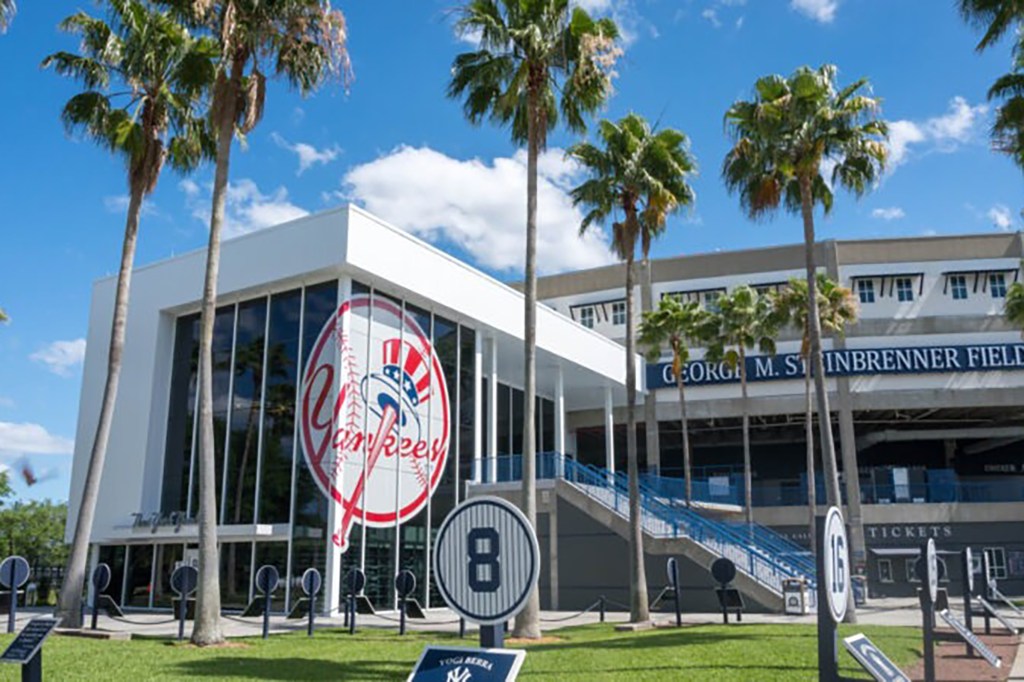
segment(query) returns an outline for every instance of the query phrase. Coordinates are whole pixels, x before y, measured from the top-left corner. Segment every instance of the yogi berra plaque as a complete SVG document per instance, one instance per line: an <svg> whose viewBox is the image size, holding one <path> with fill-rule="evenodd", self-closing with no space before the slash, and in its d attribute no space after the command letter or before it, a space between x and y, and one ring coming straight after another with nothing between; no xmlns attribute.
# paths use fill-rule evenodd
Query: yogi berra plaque
<svg viewBox="0 0 1024 682"><path fill-rule="evenodd" d="M300 415L303 453L309 468L322 492L341 507L332 535L334 543L344 551L348 548L354 521L370 527L393 527L410 519L423 509L440 481L448 455L450 427L449 401L444 374L426 332L397 302L378 296L357 295L344 302L324 325L310 353L303 375Z"/></svg>

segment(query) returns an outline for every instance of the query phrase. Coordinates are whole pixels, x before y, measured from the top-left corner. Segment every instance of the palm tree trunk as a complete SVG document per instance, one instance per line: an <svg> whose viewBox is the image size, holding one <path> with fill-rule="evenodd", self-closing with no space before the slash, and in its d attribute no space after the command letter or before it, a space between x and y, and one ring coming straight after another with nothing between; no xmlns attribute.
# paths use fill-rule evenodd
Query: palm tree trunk
<svg viewBox="0 0 1024 682"><path fill-rule="evenodd" d="M814 257L815 235L811 178L805 175L800 178L801 203L805 243L805 261L808 295L808 333L818 414L819 436L825 478L827 505L838 507L841 503L835 448L833 437L822 351L820 322L817 298L816 266ZM849 598L845 622L856 623L856 616L853 600ZM854 471L847 474L856 476L858 472Z"/></svg>
<svg viewBox="0 0 1024 682"><path fill-rule="evenodd" d="M76 518L74 535L57 607L57 617L61 619L63 627L81 628L81 601L89 549L89 543L108 444L122 364L132 269L136 247L144 189L139 182L139 187L132 187L127 215L120 267L116 287L108 357L107 374L97 427L93 442L81 500Z"/></svg>
<svg viewBox="0 0 1024 682"><path fill-rule="evenodd" d="M804 357L805 409L805 431L807 466L808 522L811 555L816 554L815 529L816 503L815 458L813 436L813 408L811 388L811 377L808 358Z"/></svg>
<svg viewBox="0 0 1024 682"><path fill-rule="evenodd" d="M631 622L637 623L650 621L642 530L642 511L640 502L636 423L636 379L633 288L634 260L630 251L626 260L626 339L627 447L627 468L629 492L629 525L631 604Z"/></svg>
<svg viewBox="0 0 1024 682"><path fill-rule="evenodd" d="M814 256L815 234L811 186L811 178L804 176L800 180L805 247L805 261L808 295L807 331L810 344L810 355L819 419L819 438L823 455L823 464L825 477L827 505L832 506L840 504L837 466L823 362L820 321L817 300L816 266Z"/></svg>
<svg viewBox="0 0 1024 682"><path fill-rule="evenodd" d="M212 346L216 306L216 291L219 268L220 236L224 215L232 141L234 130L234 107L225 105L219 122L215 178L212 195L213 201L201 316L199 370L200 381L199 412L200 423L199 494L198 532L199 536L199 577L194 628L190 641L201 646L222 643L224 639L220 623L220 609L221 603L217 530L217 514L212 382ZM233 68L228 92L237 93L241 69Z"/></svg>
<svg viewBox="0 0 1024 682"><path fill-rule="evenodd" d="M741 388L742 416L742 431L744 466L744 491L746 514L747 525L753 525L752 494L752 473L749 420L748 392L746 370L746 357L744 347L740 343L739 348L739 365Z"/></svg>
<svg viewBox="0 0 1024 682"><path fill-rule="evenodd" d="M644 397L644 416L646 441L646 459L648 473L658 475L660 471L661 458L660 453L660 440L656 408L657 404L655 391L647 390ZM643 255L642 266L641 301L641 312L650 312L653 307L652 269L649 255L645 249Z"/></svg>
<svg viewBox="0 0 1024 682"><path fill-rule="evenodd" d="M538 120L540 104L536 90L531 88L529 92L528 114L527 223L526 232L524 342L524 387L522 477L522 509L533 529L537 528L535 407L536 381L536 302L537 292L536 269L538 163L543 129ZM524 608L515 618L514 637L537 639L541 638L539 591L535 588L531 593Z"/></svg>
<svg viewBox="0 0 1024 682"><path fill-rule="evenodd" d="M686 405L685 388L685 382L683 376L683 371L684 367L682 362L678 362L680 370L677 374L677 384L679 396L681 423L683 458L685 489L685 502L687 507L690 507L692 503L692 474L690 444L688 434L688 421Z"/></svg>

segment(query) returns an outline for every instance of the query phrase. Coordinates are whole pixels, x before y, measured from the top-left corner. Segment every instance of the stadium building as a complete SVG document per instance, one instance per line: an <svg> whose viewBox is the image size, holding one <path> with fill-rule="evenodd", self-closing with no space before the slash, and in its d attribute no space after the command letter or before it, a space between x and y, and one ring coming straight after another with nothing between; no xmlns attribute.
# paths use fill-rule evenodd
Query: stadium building
<svg viewBox="0 0 1024 682"><path fill-rule="evenodd" d="M241 608L251 599L254 567L273 562L287 579L276 609L293 605L301 572L315 566L325 574L325 610L338 606L343 572L356 565L367 573L366 595L379 608L392 608L394 572L408 567L420 578L417 599L428 607L443 605L430 577L431 542L446 513L459 501L477 493L517 497L522 441L522 296L518 291L354 207L345 206L223 243L213 369L217 495L224 607ZM1021 234L818 243L821 271L852 288L861 300L861 320L844 338L825 342L838 452L858 468L843 471L844 488L860 501L868 551L859 561L874 595L912 595L917 548L929 536L949 553L968 545L987 553L1007 592L1024 592L1024 450L1024 344L1001 316L1002 296L1020 274ZM736 584L758 608L781 610L783 580L814 575L806 551L802 367L796 354L800 342L791 334L781 337L777 355L750 360L756 534L743 530L739 390L729 370L696 359L686 368L698 507L681 505L681 450L677 395L669 366L633 359L657 401L659 446L648 450L642 424L638 438L644 470L644 529L653 599L664 582L664 556L680 557L688 608L713 608L707 566L715 556L730 556L739 566ZM582 608L602 594L626 602L625 384L623 269L616 266L543 278L539 283L537 436L542 607ZM205 250L137 269L133 281L123 371L93 534L92 561L109 563L115 576L107 592L124 607L169 608L171 569L197 556L197 339ZM675 295L712 305L716 294L743 283L770 291L801 275L802 245L657 260L653 264L653 296ZM70 497L72 511L79 503L102 391L115 279L94 286Z"/></svg>

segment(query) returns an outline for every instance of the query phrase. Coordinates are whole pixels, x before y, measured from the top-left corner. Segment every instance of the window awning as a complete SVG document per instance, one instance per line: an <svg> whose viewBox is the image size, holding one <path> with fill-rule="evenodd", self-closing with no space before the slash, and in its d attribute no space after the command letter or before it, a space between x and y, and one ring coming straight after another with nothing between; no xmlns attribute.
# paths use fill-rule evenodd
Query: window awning
<svg viewBox="0 0 1024 682"><path fill-rule="evenodd" d="M877 556L890 557L895 556L916 557L920 555L921 551L919 547L887 547L883 548L869 548L869 551ZM959 554L959 552L948 550L937 550L936 554L954 555Z"/></svg>

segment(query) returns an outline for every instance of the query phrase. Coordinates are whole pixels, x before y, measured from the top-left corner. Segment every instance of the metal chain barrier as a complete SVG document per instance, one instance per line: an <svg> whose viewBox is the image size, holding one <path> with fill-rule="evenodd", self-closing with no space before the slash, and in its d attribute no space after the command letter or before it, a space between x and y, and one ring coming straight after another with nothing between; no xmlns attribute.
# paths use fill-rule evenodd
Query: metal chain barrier
<svg viewBox="0 0 1024 682"><path fill-rule="evenodd" d="M153 621L137 621L122 617L110 615L108 617L116 621L123 622L128 624L144 626L149 625L163 625L177 622L178 618L172 618L167 620Z"/></svg>
<svg viewBox="0 0 1024 682"><path fill-rule="evenodd" d="M602 600L598 599L591 605L579 612L568 616L556 618L541 618L540 621L549 623L562 622L570 620L585 615L601 605Z"/></svg>

